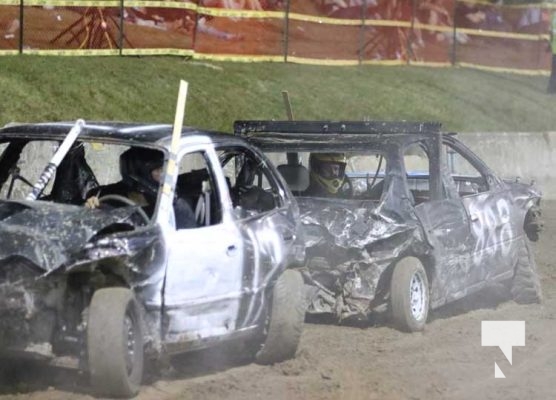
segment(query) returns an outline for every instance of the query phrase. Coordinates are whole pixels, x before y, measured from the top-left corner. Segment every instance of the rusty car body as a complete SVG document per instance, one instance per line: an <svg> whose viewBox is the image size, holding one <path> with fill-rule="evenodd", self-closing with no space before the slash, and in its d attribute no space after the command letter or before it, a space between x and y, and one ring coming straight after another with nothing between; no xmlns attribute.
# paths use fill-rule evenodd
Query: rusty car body
<svg viewBox="0 0 556 400"><path fill-rule="evenodd" d="M172 127L168 125L117 123L85 123L75 144L59 166L54 180L35 201L24 200L38 174L73 125L67 122L6 126L0 132L0 357L30 357L55 365L71 366L87 371L97 392L108 396L129 397L138 393L145 359L157 359L231 340L243 340L259 362L272 363L294 356L300 336L304 314L301 275L285 269L296 261L293 252L299 221L296 203L280 175L262 153L236 136L183 128L176 154L170 151ZM163 184L156 188L156 204L151 215L145 215L140 204L127 199L103 197L101 185L118 179L124 152L131 148L147 148L158 151L165 160ZM176 226L173 204L177 197L185 199L195 212L195 226L184 230ZM113 206L90 209L82 206L91 193Z"/></svg>
<svg viewBox="0 0 556 400"><path fill-rule="evenodd" d="M502 179L452 134L442 134L439 123L385 122L276 121L235 121L234 132L263 150L275 163L297 198L301 213L307 255L304 270L305 283L312 287L308 314L331 314L339 320L366 317L376 311L388 312L396 325L405 331L423 330L429 310L461 298L495 282L503 282L509 286L515 299L524 302L540 301L541 289L528 240L537 240L540 229L540 192L535 186ZM307 159L314 153L340 153L347 158L344 195L318 196L308 192L310 177Z"/></svg>

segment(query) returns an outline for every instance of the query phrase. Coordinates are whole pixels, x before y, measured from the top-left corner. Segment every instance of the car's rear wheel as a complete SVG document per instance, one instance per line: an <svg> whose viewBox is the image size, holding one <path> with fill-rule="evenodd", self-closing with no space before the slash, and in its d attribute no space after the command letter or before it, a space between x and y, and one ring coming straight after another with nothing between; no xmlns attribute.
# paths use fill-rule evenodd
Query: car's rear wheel
<svg viewBox="0 0 556 400"><path fill-rule="evenodd" d="M391 281L390 290L391 314L393 322L396 327L404 331L413 332L423 330L427 320L429 305L429 290L427 274L421 262L416 257L407 257L398 262L394 268Z"/></svg>
<svg viewBox="0 0 556 400"><path fill-rule="evenodd" d="M92 387L98 394L113 397L127 398L135 396L139 390L143 372L143 341L140 311L132 292L125 288L108 288L97 290L94 294L90 304L89 311L87 334L87 344L89 367Z"/></svg>
<svg viewBox="0 0 556 400"><path fill-rule="evenodd" d="M513 298L518 303L524 304L533 303L540 303L542 300L542 290L536 264L530 244L524 237L520 244L518 255L510 290Z"/></svg>
<svg viewBox="0 0 556 400"><path fill-rule="evenodd" d="M268 320L266 338L262 346L255 356L257 362L263 364L270 364L286 360L295 356L303 328L305 311L305 301L303 293L303 280L300 273L294 270L285 270L278 279L273 289L272 298L272 304Z"/></svg>
<svg viewBox="0 0 556 400"><path fill-rule="evenodd" d="M544 224L542 218L542 213L540 207L535 205L530 208L527 212L525 217L524 226L524 230L529 240L534 242L538 241L540 232L542 232Z"/></svg>

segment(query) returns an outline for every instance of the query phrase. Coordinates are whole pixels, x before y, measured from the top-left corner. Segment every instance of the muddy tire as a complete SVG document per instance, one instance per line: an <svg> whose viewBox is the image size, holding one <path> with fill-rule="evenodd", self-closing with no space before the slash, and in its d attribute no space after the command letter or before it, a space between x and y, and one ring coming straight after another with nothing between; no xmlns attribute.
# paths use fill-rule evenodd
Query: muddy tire
<svg viewBox="0 0 556 400"><path fill-rule="evenodd" d="M270 312L266 338L261 348L257 352L255 356L256 362L262 364L271 364L289 359L295 356L303 328L305 311L305 300L303 294L303 279L299 272L292 270L285 270L278 279L273 289L272 296L272 304Z"/></svg>
<svg viewBox="0 0 556 400"><path fill-rule="evenodd" d="M143 339L141 319L139 307L131 291L125 288L108 288L97 290L94 294L90 305L87 332L87 344L89 368L92 387L97 394L110 397L127 398L135 396L139 390L143 372Z"/></svg>
<svg viewBox="0 0 556 400"><path fill-rule="evenodd" d="M535 260L529 242L525 239L523 239L520 245L513 278L511 282L511 293L514 301L521 304L540 303L542 300L542 290Z"/></svg>
<svg viewBox="0 0 556 400"><path fill-rule="evenodd" d="M427 274L421 262L416 257L407 257L398 262L394 268L391 281L390 292L391 317L393 323L398 329L409 332L419 331L423 330L427 320L429 305L429 290Z"/></svg>
<svg viewBox="0 0 556 400"><path fill-rule="evenodd" d="M524 230L527 236L530 241L535 242L539 240L539 234L543 231L544 223L542 219L542 213L540 207L535 205L530 208L526 214L524 224Z"/></svg>

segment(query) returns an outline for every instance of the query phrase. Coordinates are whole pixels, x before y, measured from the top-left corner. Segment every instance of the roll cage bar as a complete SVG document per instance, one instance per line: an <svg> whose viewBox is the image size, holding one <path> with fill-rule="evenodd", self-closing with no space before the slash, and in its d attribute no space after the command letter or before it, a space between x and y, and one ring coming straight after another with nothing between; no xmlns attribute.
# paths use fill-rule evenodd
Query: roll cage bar
<svg viewBox="0 0 556 400"><path fill-rule="evenodd" d="M440 133L441 123L437 122L410 122L402 121L398 122L386 121L283 121L261 120L239 120L234 122L234 135L247 136L251 134L266 133L303 134L374 134L378 135L385 134L433 134Z"/></svg>

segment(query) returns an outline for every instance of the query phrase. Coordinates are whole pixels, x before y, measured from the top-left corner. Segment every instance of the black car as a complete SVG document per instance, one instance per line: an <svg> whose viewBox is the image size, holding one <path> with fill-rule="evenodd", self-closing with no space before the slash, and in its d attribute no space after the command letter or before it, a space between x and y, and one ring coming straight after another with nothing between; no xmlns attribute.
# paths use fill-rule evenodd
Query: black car
<svg viewBox="0 0 556 400"><path fill-rule="evenodd" d="M155 360L233 340L248 344L247 348L260 363L274 363L295 355L305 317L301 274L288 268L296 263L295 245L300 216L295 200L278 172L257 149L235 136L184 128L177 142L172 141L172 125L79 122L71 131L79 134L59 164L53 161L63 147L72 123L51 123L8 126L0 129L0 315L0 358L33 358L51 365L78 368L90 374L94 390L107 396L128 397L138 393L145 359ZM54 180L43 179L58 165Z"/></svg>
<svg viewBox="0 0 556 400"><path fill-rule="evenodd" d="M424 328L429 310L471 294L491 283L502 282L510 288L515 300L521 302L536 302L541 300L541 289L529 241L536 241L542 226L540 219L540 192L532 185L502 180L452 134L442 133L440 123L384 122L267 121L235 121L234 132L263 150L277 166L299 203L306 247L304 281L312 287L309 313L328 313L340 319L367 316L374 311L388 311L397 327L414 332Z"/></svg>

